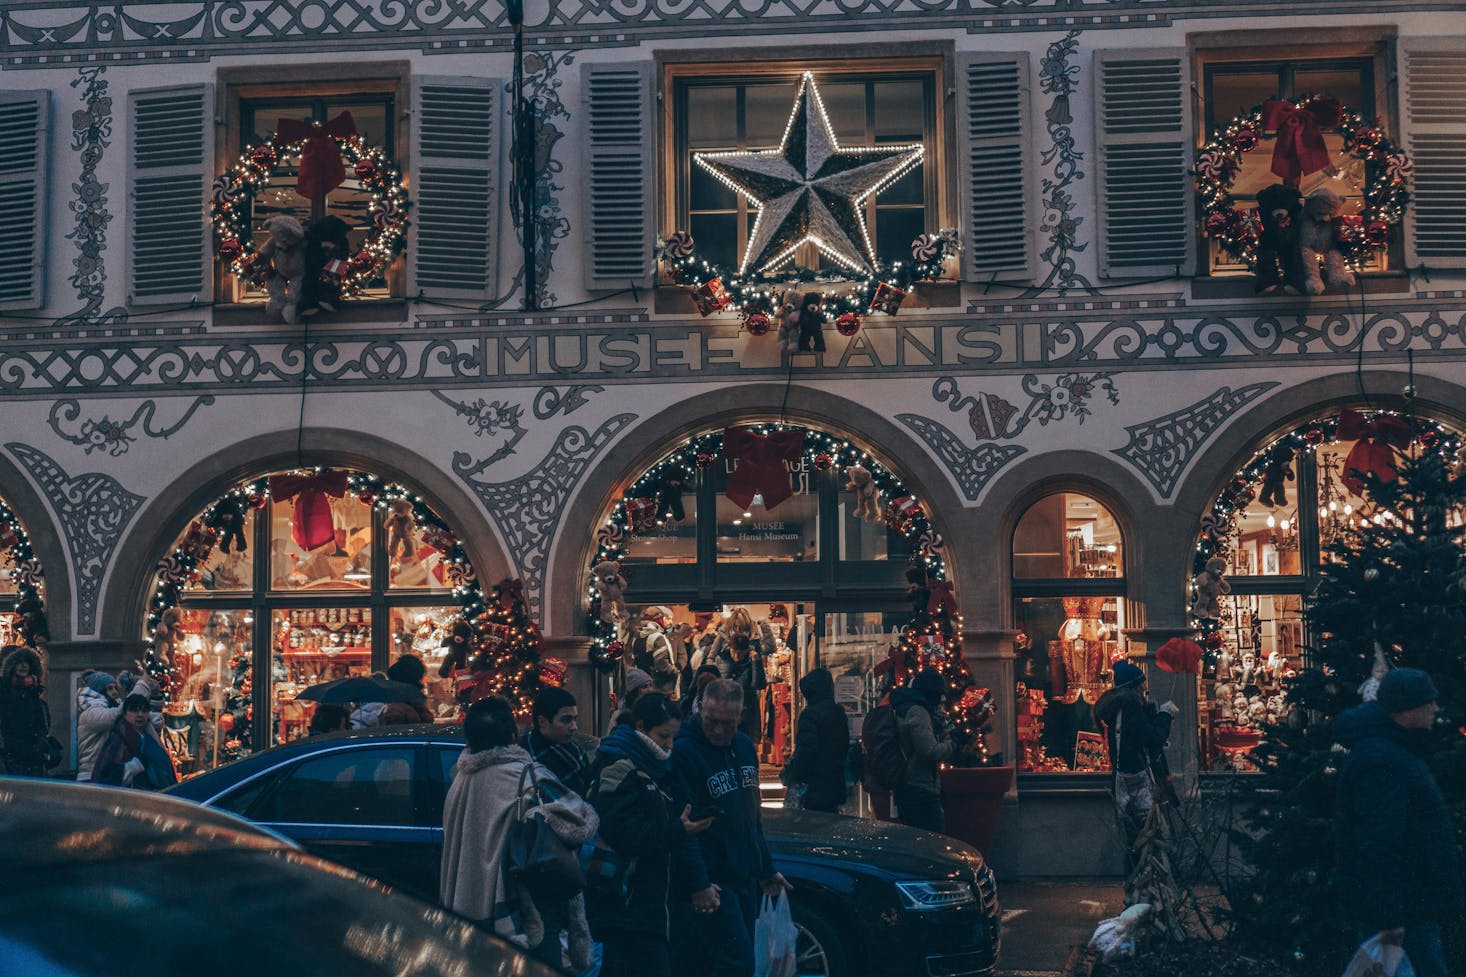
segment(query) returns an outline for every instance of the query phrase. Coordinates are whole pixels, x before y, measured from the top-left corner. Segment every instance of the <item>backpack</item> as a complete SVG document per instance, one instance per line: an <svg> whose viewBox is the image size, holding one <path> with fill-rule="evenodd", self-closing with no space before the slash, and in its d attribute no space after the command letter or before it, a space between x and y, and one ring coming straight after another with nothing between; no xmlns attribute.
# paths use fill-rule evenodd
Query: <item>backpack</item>
<svg viewBox="0 0 1466 977"><path fill-rule="evenodd" d="M882 704L868 712L862 723L860 741L863 754L863 773L866 785L884 790L893 790L905 783L907 772L907 760L901 747L896 714L890 704Z"/></svg>

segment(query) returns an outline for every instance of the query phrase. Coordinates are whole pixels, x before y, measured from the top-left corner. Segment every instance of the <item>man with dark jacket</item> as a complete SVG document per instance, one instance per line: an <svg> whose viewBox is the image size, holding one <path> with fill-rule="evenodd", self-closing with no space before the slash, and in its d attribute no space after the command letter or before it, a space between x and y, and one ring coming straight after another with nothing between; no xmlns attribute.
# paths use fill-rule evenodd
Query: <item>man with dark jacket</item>
<svg viewBox="0 0 1466 977"><path fill-rule="evenodd" d="M1438 712L1437 691L1427 673L1416 669L1401 668L1390 671L1380 682L1376 699L1342 713L1334 723L1334 737L1350 751L1339 776L1337 842L1338 879L1346 916L1364 939L1378 934L1384 942L1402 945L1418 977L1447 977L1448 971L1442 937L1442 923L1460 915L1466 907L1451 815L1442 792L1419 752Z"/></svg>
<svg viewBox="0 0 1466 977"><path fill-rule="evenodd" d="M799 689L805 701L797 725L794 753L789 762L787 780L792 785L805 785L802 807L807 810L835 813L845 801L847 794L844 771L845 759L849 749L850 737L847 714L834 700L834 678L828 669L818 667L799 680Z"/></svg>
<svg viewBox="0 0 1466 977"><path fill-rule="evenodd" d="M896 716L898 738L907 766L905 779L893 792L897 816L907 826L940 833L945 830L941 799L940 764L951 760L960 745L948 735L947 725L939 709L946 691L946 683L938 669L924 668L908 686L895 689L890 695L890 703Z"/></svg>
<svg viewBox="0 0 1466 977"><path fill-rule="evenodd" d="M1152 765L1168 741L1172 721L1179 708L1169 701L1158 707L1147 697L1143 670L1128 661L1120 661L1113 666L1114 685L1102 695L1094 708L1095 717L1105 730L1111 763L1116 807L1125 836L1127 876L1132 862L1135 843L1156 800L1156 783Z"/></svg>
<svg viewBox="0 0 1466 977"><path fill-rule="evenodd" d="M691 818L714 817L713 824L689 846L685 884L694 914L693 925L683 928L684 945L678 946L678 957L684 972L716 977L751 977L754 966L753 932L759 890L772 896L790 885L774 868L762 829L760 813L759 766L752 741L739 730L744 691L729 679L711 681L702 694L700 710L678 732L671 755L672 770L692 807Z"/></svg>
<svg viewBox="0 0 1466 977"><path fill-rule="evenodd" d="M537 694L532 704L530 728L522 736L520 745L537 761L550 770L562 784L583 798L590 784L590 762L584 751L574 740L578 731L578 707L575 697L562 687L548 686Z"/></svg>

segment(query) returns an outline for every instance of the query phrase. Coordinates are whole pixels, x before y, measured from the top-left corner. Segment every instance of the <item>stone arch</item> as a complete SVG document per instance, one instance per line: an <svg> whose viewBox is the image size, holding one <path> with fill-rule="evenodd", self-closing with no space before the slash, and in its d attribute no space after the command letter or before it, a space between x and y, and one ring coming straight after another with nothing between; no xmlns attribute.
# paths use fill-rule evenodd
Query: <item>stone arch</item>
<svg viewBox="0 0 1466 977"><path fill-rule="evenodd" d="M140 643L157 561L193 518L229 487L247 479L295 467L303 457L308 463L367 471L416 489L433 509L457 532L473 563L487 583L514 570L496 530L471 495L449 472L407 447L364 432L309 428L301 432L290 430L256 436L221 449L197 461L147 503L126 534L103 592L100 638Z"/></svg>
<svg viewBox="0 0 1466 977"><path fill-rule="evenodd" d="M40 560L44 573L44 603L53 644L69 641L72 636L72 616L74 597L71 562L63 531L55 519L49 505L22 470L5 455L0 453L0 494L21 522L29 539L35 556Z"/></svg>
<svg viewBox="0 0 1466 977"><path fill-rule="evenodd" d="M561 636L582 632L584 573L594 545L593 528L629 478L653 464L671 446L699 432L731 424L777 421L782 416L787 423L837 431L846 430L885 467L913 486L930 508L930 519L948 541L946 559L948 574L961 594L963 581L976 576L964 570L962 554L951 542L960 536L964 502L953 490L948 476L917 439L886 417L861 404L822 389L798 386L787 389L781 384L750 384L729 387L692 397L639 422L593 465L565 514L551 557L547 580L547 631Z"/></svg>

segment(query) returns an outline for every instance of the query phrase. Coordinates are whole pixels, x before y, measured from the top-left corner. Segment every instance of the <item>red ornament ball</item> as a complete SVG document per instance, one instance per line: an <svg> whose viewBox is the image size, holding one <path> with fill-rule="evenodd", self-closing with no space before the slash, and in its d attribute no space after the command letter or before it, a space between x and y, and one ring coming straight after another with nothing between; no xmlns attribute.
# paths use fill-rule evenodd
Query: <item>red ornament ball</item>
<svg viewBox="0 0 1466 977"><path fill-rule="evenodd" d="M232 731L235 726L235 718L233 714L229 712L222 712L218 717L217 723L221 731L226 733Z"/></svg>
<svg viewBox="0 0 1466 977"><path fill-rule="evenodd" d="M357 499L362 505L369 506L375 505L376 497L374 493L368 490L363 490L357 494Z"/></svg>
<svg viewBox="0 0 1466 977"><path fill-rule="evenodd" d="M1258 137L1256 132L1249 128L1244 128L1239 130L1231 136L1230 141L1232 148L1239 152L1250 152L1258 145Z"/></svg>
<svg viewBox="0 0 1466 977"><path fill-rule="evenodd" d="M607 658L612 661L620 661L624 655L626 649L624 642L617 640L612 640L606 645L605 652Z"/></svg>
<svg viewBox="0 0 1466 977"><path fill-rule="evenodd" d="M833 464L833 459L831 455L823 451L817 453L813 459L813 466L817 472L822 472L827 471Z"/></svg>
<svg viewBox="0 0 1466 977"><path fill-rule="evenodd" d="M373 180L377 177L379 170L376 162L368 157L360 160L355 164L354 171L358 179L363 182L369 182Z"/></svg>
<svg viewBox="0 0 1466 977"><path fill-rule="evenodd" d="M769 316L762 312L755 312L748 315L745 321L745 326L750 335L757 337L765 335L769 330L771 323Z"/></svg>
<svg viewBox="0 0 1466 977"><path fill-rule="evenodd" d="M1440 440L1438 433L1432 430L1427 430L1422 432L1419 438L1421 446L1427 450L1434 450L1438 445Z"/></svg>
<svg viewBox="0 0 1466 977"><path fill-rule="evenodd" d="M1205 639L1205 643L1207 648L1215 650L1222 647L1224 639L1220 632L1210 632Z"/></svg>
<svg viewBox="0 0 1466 977"><path fill-rule="evenodd" d="M354 255L350 260L350 266L353 272L365 272L373 268L376 262L374 256L368 250L361 250Z"/></svg>
<svg viewBox="0 0 1466 977"><path fill-rule="evenodd" d="M1380 246L1386 244L1390 237L1390 229L1388 224L1381 220L1375 220L1367 223L1364 228L1365 237L1371 245Z"/></svg>
<svg viewBox="0 0 1466 977"><path fill-rule="evenodd" d="M1381 133L1375 127L1364 127L1354 133L1353 141L1356 148L1362 151L1369 151L1373 149L1380 143Z"/></svg>
<svg viewBox="0 0 1466 977"><path fill-rule="evenodd" d="M218 249L218 253L220 258L226 261L233 261L242 255L243 251L243 247L240 241L236 238L228 238L221 242Z"/></svg>
<svg viewBox="0 0 1466 977"><path fill-rule="evenodd" d="M707 470L711 468L715 460L714 455L707 453L700 453L696 456L695 463L700 470Z"/></svg>
<svg viewBox="0 0 1466 977"><path fill-rule="evenodd" d="M273 146L265 144L254 147L249 154L250 161L259 168L268 168L273 167L278 157Z"/></svg>
<svg viewBox="0 0 1466 977"><path fill-rule="evenodd" d="M853 312L843 312L836 318L835 323L837 331L842 335L847 337L855 335L859 331L861 323L859 317Z"/></svg>
<svg viewBox="0 0 1466 977"><path fill-rule="evenodd" d="M1317 427L1310 427L1303 434L1303 438L1306 443L1312 446L1316 446L1320 444L1324 441L1324 433L1322 429Z"/></svg>
<svg viewBox="0 0 1466 977"><path fill-rule="evenodd" d="M260 510L264 509L268 501L268 497L262 493L250 493L247 499L247 504L251 509Z"/></svg>
<svg viewBox="0 0 1466 977"><path fill-rule="evenodd" d="M1220 211L1214 211L1208 214L1205 224L1208 235L1213 236L1220 236L1225 233L1231 221L1227 213Z"/></svg>

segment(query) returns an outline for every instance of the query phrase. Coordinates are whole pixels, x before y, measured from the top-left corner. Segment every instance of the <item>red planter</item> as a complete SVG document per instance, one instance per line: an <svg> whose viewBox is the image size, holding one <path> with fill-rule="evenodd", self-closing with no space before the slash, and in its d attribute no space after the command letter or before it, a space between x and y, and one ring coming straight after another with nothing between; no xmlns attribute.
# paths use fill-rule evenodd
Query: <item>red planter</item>
<svg viewBox="0 0 1466 977"><path fill-rule="evenodd" d="M1012 785L1015 769L1012 765L987 767L949 768L942 771L942 797L946 833L975 847L986 856L990 851L995 837L1002 808L1002 799ZM887 791L871 791L871 805L880 820L893 820L890 814L891 798Z"/></svg>

